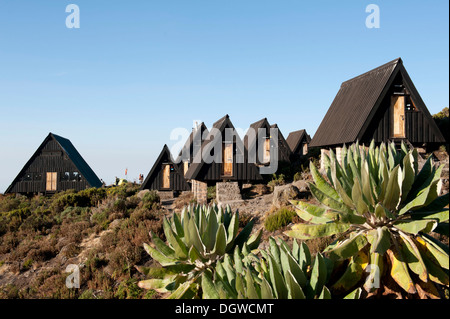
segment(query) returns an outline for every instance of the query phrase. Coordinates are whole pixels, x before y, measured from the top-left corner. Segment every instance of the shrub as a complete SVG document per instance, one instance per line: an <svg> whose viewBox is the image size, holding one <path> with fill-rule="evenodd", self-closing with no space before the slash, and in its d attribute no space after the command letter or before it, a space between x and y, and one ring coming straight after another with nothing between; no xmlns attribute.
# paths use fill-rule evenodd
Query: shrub
<svg viewBox="0 0 450 319"><path fill-rule="evenodd" d="M22 268L22 270L25 271L31 268L34 262L33 259L28 259L23 263Z"/></svg>
<svg viewBox="0 0 450 319"><path fill-rule="evenodd" d="M302 174L301 172L297 172L295 173L293 178L294 182L297 181L302 180Z"/></svg>
<svg viewBox="0 0 450 319"><path fill-rule="evenodd" d="M18 209L22 202L21 197L15 196L2 196L0 199L0 212L8 212L13 210Z"/></svg>
<svg viewBox="0 0 450 319"><path fill-rule="evenodd" d="M151 210L153 207L154 209L154 204L159 204L160 200L160 198L157 192L158 191L152 190L151 191L145 194L142 198L143 207L149 210Z"/></svg>
<svg viewBox="0 0 450 319"><path fill-rule="evenodd" d="M295 238L304 239L336 235L340 237L324 251L335 261L351 260L347 270L348 281L341 284L347 288L357 283L364 274L365 267L369 264L373 265L371 275L373 280L375 265L381 273L392 278L407 294L417 294L435 297L439 295L431 281L444 286L449 286L448 270L449 266L448 247L428 234L432 231L448 235L449 210L445 207L449 201L449 193L440 196L442 182L440 177L443 166L435 168L430 157L419 172L417 150L408 151L403 143L399 152L393 143L376 147L373 141L368 150L361 149L357 142L348 149L344 146L340 165L332 151L329 158L325 157L328 182L312 163L310 167L314 182L309 185L313 195L320 202L321 206L312 205L302 202L294 202L299 216L312 224L296 224L286 234Z"/></svg>
<svg viewBox="0 0 450 319"><path fill-rule="evenodd" d="M80 295L78 299L96 299L96 298L93 291L90 289L85 290L81 295Z"/></svg>
<svg viewBox="0 0 450 319"><path fill-rule="evenodd" d="M91 217L91 222L95 224L100 226L103 230L106 230L108 228L109 224L109 212L106 210L102 211L101 211L94 213Z"/></svg>
<svg viewBox="0 0 450 319"><path fill-rule="evenodd" d="M114 295L115 298L122 299L136 299L142 296L143 291L142 289L138 287L137 280L135 279L127 279L129 280L122 281L119 285Z"/></svg>
<svg viewBox="0 0 450 319"><path fill-rule="evenodd" d="M208 200L212 200L216 199L216 187L215 185L213 186L209 186L207 189L207 198Z"/></svg>
<svg viewBox="0 0 450 319"><path fill-rule="evenodd" d="M118 186L114 186L107 189L107 194L110 196L117 196L120 198L124 199L126 198L134 195L139 191L140 185L132 183L124 183Z"/></svg>
<svg viewBox="0 0 450 319"><path fill-rule="evenodd" d="M275 187L276 186L280 186L285 184L286 183L285 179L285 175L283 174L278 175L278 176L275 174L274 173L272 179L268 184L268 185L271 190L272 193Z"/></svg>
<svg viewBox="0 0 450 319"><path fill-rule="evenodd" d="M265 221L264 226L267 231L272 232L280 229L286 226L291 223L293 219L296 215L296 212L291 208L284 207L267 216L266 220Z"/></svg>
<svg viewBox="0 0 450 319"><path fill-rule="evenodd" d="M3 213L1 213L1 219L0 223L4 224L4 228L3 231L6 232L6 231L13 232L17 231L22 224L24 220L30 216L31 215L31 211L27 208L18 208L20 209L15 209L9 212Z"/></svg>
<svg viewBox="0 0 450 319"><path fill-rule="evenodd" d="M73 222L77 222L85 220L87 220L89 215L90 209L91 208L83 207L67 207L66 209L57 216L56 215L55 219L58 223L62 223L63 221L64 220Z"/></svg>
<svg viewBox="0 0 450 319"><path fill-rule="evenodd" d="M51 207L52 211L59 213L69 206L76 207L92 207L97 205L99 201L105 198L107 194L105 189L101 188L92 188L76 192L73 190L69 190L54 195L53 200Z"/></svg>

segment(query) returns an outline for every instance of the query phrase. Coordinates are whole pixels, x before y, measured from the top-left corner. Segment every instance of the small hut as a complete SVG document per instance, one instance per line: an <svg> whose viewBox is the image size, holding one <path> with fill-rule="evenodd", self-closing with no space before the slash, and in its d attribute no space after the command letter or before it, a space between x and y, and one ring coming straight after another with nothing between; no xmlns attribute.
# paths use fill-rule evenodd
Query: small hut
<svg viewBox="0 0 450 319"><path fill-rule="evenodd" d="M289 163L290 162L291 152L289 147L283 135L276 124L270 125L266 117L250 125L250 126L244 138L244 144L250 157L252 153L253 155L256 166L263 166L270 164L271 153L276 147L277 151L277 161ZM271 129L276 129L278 140L276 144L271 141ZM259 148L261 146L265 147L261 152Z"/></svg>
<svg viewBox="0 0 450 319"><path fill-rule="evenodd" d="M304 129L299 130L295 131L289 133L287 140L286 140L292 153L294 159L298 159L308 154L308 146L311 140L311 138Z"/></svg>
<svg viewBox="0 0 450 319"><path fill-rule="evenodd" d="M339 156L340 148L345 144L351 144L359 141L360 145L369 145L373 139L377 144L390 141L399 145L403 142L408 145L416 147L423 150L436 148L441 144L445 143L445 139L434 121L425 104L404 67L402 59L398 58L363 74L342 83L340 88L328 111L321 123L311 142L309 147L320 147L322 154L327 152L334 148Z"/></svg>
<svg viewBox="0 0 450 319"><path fill-rule="evenodd" d="M5 193L38 194L52 194L56 192L71 189L80 190L92 187L101 187L102 183L94 172L69 140L50 132L49 134L28 161L8 188Z"/></svg>
<svg viewBox="0 0 450 319"><path fill-rule="evenodd" d="M230 181L231 182L238 182L239 184L263 180L258 169L254 163L249 163L247 156L247 151L242 141L236 131L228 115L226 115L214 123L206 138L202 143L201 148L195 155L191 164L184 177L192 183L192 190L198 201L203 202L206 200L206 195L207 187L214 185L218 182Z"/></svg>
<svg viewBox="0 0 450 319"><path fill-rule="evenodd" d="M170 151L167 145L164 146L162 150L142 185L140 189L145 189L156 190L160 192L178 192L190 190L189 184L186 181L181 166L173 161Z"/></svg>

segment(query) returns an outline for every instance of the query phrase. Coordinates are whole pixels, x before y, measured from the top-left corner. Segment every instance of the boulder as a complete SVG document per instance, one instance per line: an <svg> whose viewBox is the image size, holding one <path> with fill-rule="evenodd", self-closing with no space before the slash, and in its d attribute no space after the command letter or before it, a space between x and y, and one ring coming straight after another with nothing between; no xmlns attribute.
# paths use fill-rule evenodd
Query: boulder
<svg viewBox="0 0 450 319"><path fill-rule="evenodd" d="M298 188L299 192L304 193L310 192L309 191L309 187L307 182L303 180L299 180L292 183L292 185L293 185Z"/></svg>
<svg viewBox="0 0 450 319"><path fill-rule="evenodd" d="M275 186L273 194L272 203L273 206L277 208L290 205L290 200L298 199L300 195L300 192L298 188L292 184L286 184L288 185L276 186Z"/></svg>
<svg viewBox="0 0 450 319"><path fill-rule="evenodd" d="M256 194L254 195L260 196L265 195L270 193L270 189L267 185L263 184L255 184L257 185L253 185L253 186L251 189L252 192Z"/></svg>

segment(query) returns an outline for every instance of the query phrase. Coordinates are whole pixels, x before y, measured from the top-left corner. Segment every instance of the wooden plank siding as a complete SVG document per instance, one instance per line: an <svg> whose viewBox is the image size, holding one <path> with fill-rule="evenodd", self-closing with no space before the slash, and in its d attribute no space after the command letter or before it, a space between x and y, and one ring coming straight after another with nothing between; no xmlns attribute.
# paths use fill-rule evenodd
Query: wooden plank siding
<svg viewBox="0 0 450 319"><path fill-rule="evenodd" d="M190 189L183 177L179 174L174 172L170 172L170 188L165 188L163 183L164 177L164 165L161 165L160 169L155 170L155 172L151 175L149 179L149 183L146 183L145 187L142 187L142 189L147 189L164 191L165 190L182 191L186 191L190 190Z"/></svg>
<svg viewBox="0 0 450 319"><path fill-rule="evenodd" d="M200 153L196 155L195 161L191 164L185 177L188 180L195 180L205 182L212 186L215 182L227 181L250 182L262 180L258 167L253 163L248 163L248 153L246 147L243 145L243 154L238 155L237 148L237 143L244 145L243 142L238 135L234 135L233 140L233 172L232 176L225 176L222 174L223 170L223 163L217 163L213 161L209 163L204 162ZM215 148L211 143L217 143L216 147L222 152L222 147L226 137L225 130L228 129L235 129L228 115L227 115L214 123L213 127L222 133L222 141L215 140L212 131L202 143L202 150L208 147L212 153ZM243 156L243 160L240 159L238 164L238 156Z"/></svg>
<svg viewBox="0 0 450 319"><path fill-rule="evenodd" d="M440 140L431 126L427 117L422 111L415 109L417 110L405 110L405 136L412 144L435 143L441 142ZM373 138L376 143L386 142L393 137L391 136L390 109L390 97L388 94L383 101L377 113L368 128L364 137L360 142L368 145Z"/></svg>
<svg viewBox="0 0 450 319"><path fill-rule="evenodd" d="M56 191L71 189L75 189L77 191L91 187L87 180L82 176L80 171L64 152L60 145L54 140L49 140L37 154L31 159L31 163L21 172L16 181L12 186L8 193L44 193L46 190L46 176L47 172L56 172L57 174ZM63 181L62 176L65 172L78 172L81 177L81 181ZM40 174L41 176L40 180L23 181L23 178L28 174Z"/></svg>
<svg viewBox="0 0 450 319"><path fill-rule="evenodd" d="M314 136L309 147L333 148L358 141L367 145L374 139L377 143L386 142L393 138L390 120L391 100L392 96L404 96L410 103L411 107L406 108L404 112L405 128L405 138L415 146L430 145L434 143L445 143L445 139L437 126L404 67L402 60L399 58L347 81L343 82L337 94Z"/></svg>
<svg viewBox="0 0 450 319"><path fill-rule="evenodd" d="M183 163L176 164L172 160L170 152L166 144L163 149L154 164L148 175L142 185L140 189L146 189L162 191L172 190L173 191L189 191L190 187L184 178ZM165 187L163 182L164 178L164 169L166 165L170 165L174 168L170 172L170 188Z"/></svg>

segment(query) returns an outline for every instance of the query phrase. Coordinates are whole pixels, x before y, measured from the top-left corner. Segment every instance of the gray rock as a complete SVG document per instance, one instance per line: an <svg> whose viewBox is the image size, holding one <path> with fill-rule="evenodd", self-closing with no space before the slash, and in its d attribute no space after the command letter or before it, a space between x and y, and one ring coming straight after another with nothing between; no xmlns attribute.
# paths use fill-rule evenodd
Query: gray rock
<svg viewBox="0 0 450 319"><path fill-rule="evenodd" d="M296 199L299 197L300 193L299 189L295 186L292 184L286 184L288 185L276 186L275 186L273 194L272 205L277 208L284 206L290 205L290 200Z"/></svg>
<svg viewBox="0 0 450 319"><path fill-rule="evenodd" d="M299 192L309 192L309 188L307 182L303 180L299 180L292 183L292 185L293 185L298 188Z"/></svg>

